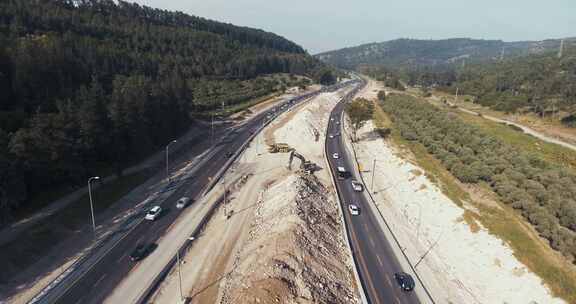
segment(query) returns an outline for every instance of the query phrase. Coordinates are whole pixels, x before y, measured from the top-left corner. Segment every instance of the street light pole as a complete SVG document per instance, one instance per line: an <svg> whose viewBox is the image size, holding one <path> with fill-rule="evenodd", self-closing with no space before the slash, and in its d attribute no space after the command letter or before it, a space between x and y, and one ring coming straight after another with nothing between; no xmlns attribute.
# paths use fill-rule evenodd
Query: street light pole
<svg viewBox="0 0 576 304"><path fill-rule="evenodd" d="M180 295L181 303L184 303L184 298L182 288L182 283L181 268L181 264L179 252L180 251L178 248L177 253L177 262L178 266L179 284L179 291Z"/></svg>
<svg viewBox="0 0 576 304"><path fill-rule="evenodd" d="M211 144L214 144L214 113L212 113L211 118Z"/></svg>
<svg viewBox="0 0 576 304"><path fill-rule="evenodd" d="M371 181L371 190L373 193L374 178L376 163L376 159L374 159L373 162L372 176Z"/></svg>
<svg viewBox="0 0 576 304"><path fill-rule="evenodd" d="M222 176L224 191L224 202L223 200L224 208L224 212L225 220L227 217L227 212L226 208L227 200L227 190L226 186L225 175Z"/></svg>
<svg viewBox="0 0 576 304"><path fill-rule="evenodd" d="M169 170L169 149L170 145L177 142L177 140L173 140L169 143L168 143L165 149L166 155L166 175L168 179L168 181L170 181Z"/></svg>
<svg viewBox="0 0 576 304"><path fill-rule="evenodd" d="M95 177L90 177L88 180L89 201L90 203L91 215L93 231L96 232L96 228L95 221L93 206L93 200L91 190L91 181L94 180L98 180L101 178L97 176L93 176Z"/></svg>

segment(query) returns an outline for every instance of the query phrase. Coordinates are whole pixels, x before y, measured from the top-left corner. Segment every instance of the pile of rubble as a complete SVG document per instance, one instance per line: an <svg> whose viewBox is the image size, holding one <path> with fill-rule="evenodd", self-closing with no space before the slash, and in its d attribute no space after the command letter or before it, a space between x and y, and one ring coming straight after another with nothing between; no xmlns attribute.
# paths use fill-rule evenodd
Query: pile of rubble
<svg viewBox="0 0 576 304"><path fill-rule="evenodd" d="M359 303L359 298L347 252L337 203L331 199L328 190L312 175L303 176L291 175L275 183L262 192L257 203L248 238L234 257L233 270L226 276L219 303Z"/></svg>

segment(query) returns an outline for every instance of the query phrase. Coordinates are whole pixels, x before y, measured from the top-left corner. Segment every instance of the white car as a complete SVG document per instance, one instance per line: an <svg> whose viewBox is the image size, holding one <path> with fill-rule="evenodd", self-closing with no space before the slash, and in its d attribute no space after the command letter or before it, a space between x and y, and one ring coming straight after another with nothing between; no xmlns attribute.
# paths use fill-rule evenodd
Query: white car
<svg viewBox="0 0 576 304"><path fill-rule="evenodd" d="M177 209L182 209L188 206L189 202L190 202L190 198L186 197L182 197L177 201L176 206Z"/></svg>
<svg viewBox="0 0 576 304"><path fill-rule="evenodd" d="M148 220L153 221L157 218L158 218L162 211L161 207L159 206L154 206L153 208L149 210L145 216L145 219Z"/></svg>
<svg viewBox="0 0 576 304"><path fill-rule="evenodd" d="M363 191L363 187L362 183L355 181L351 181L352 186L353 190L357 192L361 192Z"/></svg>
<svg viewBox="0 0 576 304"><path fill-rule="evenodd" d="M329 138L334 138L334 136L335 135L331 134L330 133Z"/></svg>
<svg viewBox="0 0 576 304"><path fill-rule="evenodd" d="M360 211L360 209L354 204L349 204L349 210L351 214L351 215L355 216L359 215Z"/></svg>
<svg viewBox="0 0 576 304"><path fill-rule="evenodd" d="M333 153L332 157L335 159L339 159L339 154L337 153Z"/></svg>

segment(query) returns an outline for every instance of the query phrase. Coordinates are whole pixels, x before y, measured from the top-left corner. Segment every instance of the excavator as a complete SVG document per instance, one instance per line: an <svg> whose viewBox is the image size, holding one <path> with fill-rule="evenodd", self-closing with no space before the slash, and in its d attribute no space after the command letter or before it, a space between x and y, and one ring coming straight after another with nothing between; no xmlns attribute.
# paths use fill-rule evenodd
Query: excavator
<svg viewBox="0 0 576 304"><path fill-rule="evenodd" d="M300 166L299 170L307 174L311 174L320 168L317 165L310 161L307 161L304 156L295 151L296 150L285 143L276 143L269 146L268 151L271 153L290 153L288 168L290 170L292 170L292 163L295 157L300 160Z"/></svg>
<svg viewBox="0 0 576 304"><path fill-rule="evenodd" d="M290 154L289 162L288 165L288 169L292 171L292 163L294 158L298 158L300 161L300 170L306 174L311 174L318 169L317 165L310 161L307 161L304 156L303 156L297 152L293 149Z"/></svg>

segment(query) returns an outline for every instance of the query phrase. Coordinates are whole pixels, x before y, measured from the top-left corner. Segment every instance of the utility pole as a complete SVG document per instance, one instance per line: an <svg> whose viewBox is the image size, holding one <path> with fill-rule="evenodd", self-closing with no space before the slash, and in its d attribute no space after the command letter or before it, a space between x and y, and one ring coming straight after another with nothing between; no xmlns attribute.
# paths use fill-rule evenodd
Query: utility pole
<svg viewBox="0 0 576 304"><path fill-rule="evenodd" d="M560 45L558 56L559 60L563 55L564 41L564 40L565 39L562 39Z"/></svg>
<svg viewBox="0 0 576 304"><path fill-rule="evenodd" d="M94 180L99 180L100 178L99 176L95 176L88 179L88 186L89 198L91 213L92 225L94 234L96 232L95 217L94 218L93 202L91 188L91 181Z"/></svg>
<svg viewBox="0 0 576 304"><path fill-rule="evenodd" d="M375 158L373 161L372 177L371 180L371 190L373 193L374 178L375 174L376 160Z"/></svg>
<svg viewBox="0 0 576 304"><path fill-rule="evenodd" d="M227 219L227 211L226 207L227 203L227 190L226 186L225 175L222 176L223 181L224 193L224 198L223 202L224 212L225 219Z"/></svg>
<svg viewBox="0 0 576 304"><path fill-rule="evenodd" d="M505 60L504 59L505 53L505 46L503 46L501 51L500 60L501 61Z"/></svg>
<svg viewBox="0 0 576 304"><path fill-rule="evenodd" d="M214 144L214 113L212 113L211 116L211 144Z"/></svg>
<svg viewBox="0 0 576 304"><path fill-rule="evenodd" d="M455 102L455 104L458 100L459 88L457 87L456 89Z"/></svg>
<svg viewBox="0 0 576 304"><path fill-rule="evenodd" d="M165 149L166 155L166 175L169 183L170 180L169 169L169 149L170 145L177 142L177 140L173 140L169 143L168 143Z"/></svg>
<svg viewBox="0 0 576 304"><path fill-rule="evenodd" d="M179 290L181 303L184 303L184 299L182 287L182 283L181 268L180 254L179 253L180 250L178 248L177 253L177 262L178 266L179 284Z"/></svg>
<svg viewBox="0 0 576 304"><path fill-rule="evenodd" d="M437 240L430 246L426 252L422 255L418 261L414 266L415 269L424 259L428 254L439 242L441 238L444 233L444 231L442 231L439 236Z"/></svg>

